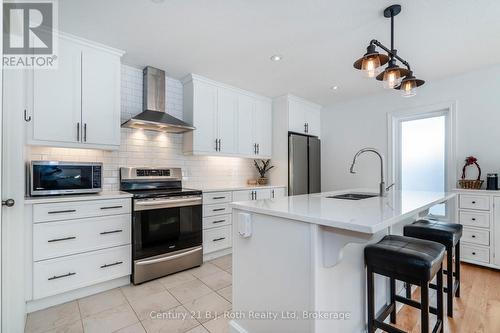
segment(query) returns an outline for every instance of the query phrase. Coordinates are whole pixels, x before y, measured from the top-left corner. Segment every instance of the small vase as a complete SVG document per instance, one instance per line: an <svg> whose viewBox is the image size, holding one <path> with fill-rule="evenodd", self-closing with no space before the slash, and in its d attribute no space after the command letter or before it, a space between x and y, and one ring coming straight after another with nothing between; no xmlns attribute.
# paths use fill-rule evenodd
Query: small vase
<svg viewBox="0 0 500 333"><path fill-rule="evenodd" d="M267 185L268 183L268 178L266 177L261 177L257 179L258 184L261 185Z"/></svg>

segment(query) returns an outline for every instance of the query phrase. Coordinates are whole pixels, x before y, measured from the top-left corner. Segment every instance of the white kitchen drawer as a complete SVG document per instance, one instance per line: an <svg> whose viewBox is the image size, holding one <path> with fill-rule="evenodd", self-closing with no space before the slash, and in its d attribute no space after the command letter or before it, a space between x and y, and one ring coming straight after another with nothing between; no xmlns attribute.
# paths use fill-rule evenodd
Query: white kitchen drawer
<svg viewBox="0 0 500 333"><path fill-rule="evenodd" d="M82 218L106 216L110 215L127 214L131 214L131 201L130 197L125 199L115 199L88 201L68 202L60 203L38 204L33 205L33 219L34 223Z"/></svg>
<svg viewBox="0 0 500 333"><path fill-rule="evenodd" d="M231 214L228 214L224 215L220 215L208 217L204 217L203 220L203 229L208 229L227 225L231 225L231 218L232 218Z"/></svg>
<svg viewBox="0 0 500 333"><path fill-rule="evenodd" d="M231 192L212 192L208 193L203 193L203 203L206 204L226 203L232 201L232 196Z"/></svg>
<svg viewBox="0 0 500 333"><path fill-rule="evenodd" d="M467 195L461 194L460 197L460 208L465 209L490 210L490 198L489 196Z"/></svg>
<svg viewBox="0 0 500 333"><path fill-rule="evenodd" d="M228 248L232 246L232 240L231 225L226 226L203 230L203 250L204 254L209 253Z"/></svg>
<svg viewBox="0 0 500 333"><path fill-rule="evenodd" d="M473 211L468 211L460 210L459 213L459 223L466 226L471 226L475 227L488 228L490 227L490 213Z"/></svg>
<svg viewBox="0 0 500 333"><path fill-rule="evenodd" d="M485 263L489 263L490 253L489 255L489 250L490 249L477 246L468 245L464 244L461 244L461 251L460 255L462 259L481 262Z"/></svg>
<svg viewBox="0 0 500 333"><path fill-rule="evenodd" d="M490 234L488 230L481 229L469 228L464 227L461 241L465 242L470 243L488 246L490 245Z"/></svg>
<svg viewBox="0 0 500 333"><path fill-rule="evenodd" d="M80 219L33 224L33 260L36 261L85 252L117 246L131 244L131 214L118 215L95 218Z"/></svg>
<svg viewBox="0 0 500 333"><path fill-rule="evenodd" d="M38 299L49 296L54 295L125 276L131 275L131 245L117 247L54 259L36 262L34 263L33 272L33 295L34 299Z"/></svg>
<svg viewBox="0 0 500 333"><path fill-rule="evenodd" d="M227 214L231 212L231 210L228 203L224 203L222 204L203 205L203 217L206 217L218 215Z"/></svg>

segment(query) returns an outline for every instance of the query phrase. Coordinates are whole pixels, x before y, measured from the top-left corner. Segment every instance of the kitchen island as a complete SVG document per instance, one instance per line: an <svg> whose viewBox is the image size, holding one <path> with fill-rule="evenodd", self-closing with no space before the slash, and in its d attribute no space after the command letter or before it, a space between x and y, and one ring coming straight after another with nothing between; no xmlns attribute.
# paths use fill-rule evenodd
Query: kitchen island
<svg viewBox="0 0 500 333"><path fill-rule="evenodd" d="M348 193L375 193L365 189L358 189L287 197L271 200L262 200L233 203L233 311L230 325L232 333L291 333L364 332L366 323L365 269L363 251L365 245L379 241L386 234L400 234L403 225L427 214L431 207L454 198L455 194L444 192L393 191L386 197L375 196L359 200L338 199L330 197ZM376 284L376 303L379 310L387 301L387 280L377 275Z"/></svg>

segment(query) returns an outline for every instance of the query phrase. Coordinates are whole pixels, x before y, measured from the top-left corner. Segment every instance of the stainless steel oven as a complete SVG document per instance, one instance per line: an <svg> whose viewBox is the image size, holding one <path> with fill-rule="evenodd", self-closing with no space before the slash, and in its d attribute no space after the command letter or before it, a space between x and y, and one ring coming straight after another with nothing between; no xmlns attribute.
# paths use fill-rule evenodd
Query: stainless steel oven
<svg viewBox="0 0 500 333"><path fill-rule="evenodd" d="M96 193L102 191L102 163L92 162L72 162L50 161L32 161L28 166L27 178L28 192L28 196L53 195L91 193Z"/></svg>
<svg viewBox="0 0 500 333"><path fill-rule="evenodd" d="M132 281L136 284L186 269L201 265L203 253L202 246L202 195L200 190L182 189L180 181L180 169L123 168L120 170L121 176L121 189L131 192L133 196L133 225L132 229L133 269Z"/></svg>

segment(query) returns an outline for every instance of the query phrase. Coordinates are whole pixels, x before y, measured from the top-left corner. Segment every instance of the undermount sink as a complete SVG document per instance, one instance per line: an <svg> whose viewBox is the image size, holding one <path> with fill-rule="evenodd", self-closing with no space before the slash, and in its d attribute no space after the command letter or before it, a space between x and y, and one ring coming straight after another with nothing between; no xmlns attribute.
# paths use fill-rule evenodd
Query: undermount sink
<svg viewBox="0 0 500 333"><path fill-rule="evenodd" d="M360 200L375 197L379 196L377 194L359 193L343 193L345 194L341 194L332 196L327 196L326 198L340 199L347 200Z"/></svg>

